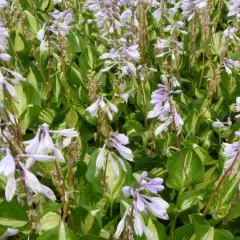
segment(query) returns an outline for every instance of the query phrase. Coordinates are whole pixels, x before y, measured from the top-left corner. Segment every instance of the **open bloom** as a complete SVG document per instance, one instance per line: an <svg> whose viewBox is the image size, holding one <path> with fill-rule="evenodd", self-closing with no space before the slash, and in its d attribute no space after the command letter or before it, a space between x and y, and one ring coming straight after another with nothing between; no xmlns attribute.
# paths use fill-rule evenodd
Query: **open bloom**
<svg viewBox="0 0 240 240"><path fill-rule="evenodd" d="M207 0L182 0L181 3L182 1L181 7L183 11L182 13L183 17L189 18L188 19L188 21L192 20L197 12L201 12L201 10L207 6Z"/></svg>
<svg viewBox="0 0 240 240"><path fill-rule="evenodd" d="M10 175L9 177L8 175L8 179L7 184L5 190L5 197L8 202L10 202L14 196L14 195L16 191L16 181L14 175Z"/></svg>
<svg viewBox="0 0 240 240"><path fill-rule="evenodd" d="M237 35L238 31L238 29L239 28L235 27L228 26L227 29L224 30L223 35L223 40L225 43L226 39L235 40L239 43L240 43L240 39Z"/></svg>
<svg viewBox="0 0 240 240"><path fill-rule="evenodd" d="M18 86L20 85L18 81L16 81L16 79L18 80L25 81L25 80L22 75L16 72L3 67L1 67L0 72L0 90L3 90L4 86L6 89L13 98L15 101L17 98L17 94L15 89L14 86ZM5 72L4 74L2 73Z"/></svg>
<svg viewBox="0 0 240 240"><path fill-rule="evenodd" d="M222 154L227 160L224 165L224 169L228 169L231 165L233 162L238 150L240 149L240 144L239 142L235 142L231 144L227 143L223 143L224 146L224 150Z"/></svg>
<svg viewBox="0 0 240 240"><path fill-rule="evenodd" d="M24 180L27 187L30 191L35 193L36 194L42 194L47 198L52 201L55 201L56 199L55 195L51 189L46 186L41 184L38 179L34 174L29 171L28 170L23 164L19 162L20 165L24 173Z"/></svg>
<svg viewBox="0 0 240 240"><path fill-rule="evenodd" d="M11 153L9 148L6 148L5 151L6 154L4 158L1 160L0 165L0 175L6 176L7 177L13 175L15 172L15 161L12 155L11 154Z"/></svg>
<svg viewBox="0 0 240 240"><path fill-rule="evenodd" d="M154 109L148 113L148 118L157 118L162 122L157 128L155 131L155 135L159 135L163 132L164 132L168 131L168 127L171 123L173 120L179 132L181 129L182 124L183 126L183 121L181 117L178 113L175 107L171 98L171 94L176 94L180 93L177 91L173 91L169 90L168 86L168 82L166 77L164 74L162 77L162 82L165 84L159 84L159 89L155 90L152 94L151 98L151 102L154 106ZM175 84L176 87L179 84Z"/></svg>
<svg viewBox="0 0 240 240"><path fill-rule="evenodd" d="M240 97L237 97L236 100L236 112L240 113L238 112L240 112ZM235 116L235 118L240 118L240 114L239 114Z"/></svg>
<svg viewBox="0 0 240 240"><path fill-rule="evenodd" d="M157 49L161 51L162 52L155 57L162 57L166 55L166 56L170 55L172 59L172 61L175 61L176 57L176 56L184 54L183 53L183 43L178 41L179 40L173 39L168 39L170 40L163 39L159 39L156 44L155 46L156 48ZM171 27L169 24L169 28ZM167 28L166 30L168 31Z"/></svg>
<svg viewBox="0 0 240 240"><path fill-rule="evenodd" d="M232 70L230 69L234 69L237 70L240 66L240 65L239 61L235 61L231 59L225 58L224 59L224 65L226 72L230 75L232 74Z"/></svg>
<svg viewBox="0 0 240 240"><path fill-rule="evenodd" d="M113 118L113 115L117 113L118 112L118 108L113 104L105 98L102 96L98 98L96 102L95 102L86 109L91 115L92 116L96 116L99 109L100 109L105 112L106 112L110 120L114 119Z"/></svg>
<svg viewBox="0 0 240 240"><path fill-rule="evenodd" d="M43 124L39 126L36 136L32 139L24 142L25 146L25 150L26 154L22 154L18 156L21 157L27 157L28 159L26 165L27 168L31 167L35 162L35 161L48 162L57 159L60 161L64 162L64 157L61 151L61 148L63 148L67 146L66 142L63 146L62 146L54 144L52 138L49 133L53 133L57 135L65 137L65 140L70 140L69 144L70 143L72 138L78 136L78 133L72 129L56 130L58 131L49 130L49 126L47 124ZM49 154L53 154L53 156L49 156Z"/></svg>
<svg viewBox="0 0 240 240"><path fill-rule="evenodd" d="M143 172L138 182L138 186L135 190L128 186L126 186L122 189L123 193L126 198L133 198L133 202L132 207L128 207L125 212L123 217L119 223L114 237L119 239L124 229L124 225L128 223L130 215L132 211L133 217L133 221L134 231L136 235L141 237L144 233L148 240L152 240L152 235L150 230L146 226L141 214L148 215L149 212L159 218L164 219L168 219L167 210L169 204L160 197L155 197L146 195L140 192L143 190L147 191L149 194L151 193L155 195L164 189L163 183L163 179L157 178L151 179L147 177L147 172ZM131 229L133 226L127 226Z"/></svg>
<svg viewBox="0 0 240 240"><path fill-rule="evenodd" d="M7 44L7 40L9 36L9 34L8 29L4 27L2 23L0 21L0 49L2 52L6 52L8 46Z"/></svg>
<svg viewBox="0 0 240 240"><path fill-rule="evenodd" d="M123 134L119 134L112 132L111 131L109 139L107 140L106 141L97 158L96 163L96 175L98 175L104 164L106 160L110 162L112 166L114 173L116 177L119 177L119 165L126 173L126 167L123 160L121 159L123 158L129 161L133 161L133 155L131 149L125 146L129 143L128 137L127 136ZM115 152L111 151L111 147L117 150L121 157L118 156Z"/></svg>
<svg viewBox="0 0 240 240"><path fill-rule="evenodd" d="M231 5L230 4L229 11L229 12L227 16L231 17L232 16L237 16L238 21L240 17L239 14L240 16L240 2L237 0L231 0L229 1Z"/></svg>

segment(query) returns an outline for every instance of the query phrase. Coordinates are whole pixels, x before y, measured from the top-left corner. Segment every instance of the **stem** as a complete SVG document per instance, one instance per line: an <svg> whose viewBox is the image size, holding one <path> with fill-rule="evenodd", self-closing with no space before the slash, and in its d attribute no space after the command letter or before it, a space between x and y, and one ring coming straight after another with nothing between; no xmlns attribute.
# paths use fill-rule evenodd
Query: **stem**
<svg viewBox="0 0 240 240"><path fill-rule="evenodd" d="M59 186L62 192L62 200L65 202L63 208L63 220L64 222L68 214L71 222L72 227L75 233L77 233L77 232L74 220L72 216L72 215L71 211L69 207L68 194L64 187L64 184L62 183L61 176L61 172L56 160L54 162L56 170L56 173L59 184Z"/></svg>
<svg viewBox="0 0 240 240"><path fill-rule="evenodd" d="M238 194L237 192L237 197L235 198L231 204L231 207L227 214L223 219L221 226L225 225L228 221L230 217L231 212L234 210L237 205L238 202L240 198L240 192L238 191L237 190Z"/></svg>
<svg viewBox="0 0 240 240"><path fill-rule="evenodd" d="M104 195L104 191L106 184L106 175L107 171L108 159L108 153L107 151L106 160L106 161L104 173L102 187L102 195Z"/></svg>
<svg viewBox="0 0 240 240"><path fill-rule="evenodd" d="M235 164L238 159L240 153L239 150L236 154L234 159L232 163L228 169L227 169L218 182L218 183L208 203L203 213L203 217L205 217L206 216L211 205L222 184L223 184L223 182L227 176L232 170Z"/></svg>
<svg viewBox="0 0 240 240"><path fill-rule="evenodd" d="M134 204L133 202L133 205L132 205L130 214L129 219L127 226L127 230L125 238L125 240L129 240L129 232L132 222L133 218Z"/></svg>
<svg viewBox="0 0 240 240"><path fill-rule="evenodd" d="M202 81L205 67L204 68L205 60L205 54L203 51L203 65L201 73L201 75L200 79L199 88L201 88Z"/></svg>
<svg viewBox="0 0 240 240"><path fill-rule="evenodd" d="M24 151L23 148L24 150L22 143L22 137L20 127L18 123L18 122L15 117L14 118L14 123L17 129L17 134L16 134L18 142L20 148ZM7 85L3 84L3 88L8 102L10 109L12 115L14 116L14 113L13 107L9 93L7 90L6 86Z"/></svg>
<svg viewBox="0 0 240 240"><path fill-rule="evenodd" d="M63 78L65 90L66 92L68 103L69 105L70 101L70 92L67 81L66 77L65 66L64 56L63 41L62 37L60 33L60 29L58 27L58 39L60 52L61 62L61 70Z"/></svg>
<svg viewBox="0 0 240 240"><path fill-rule="evenodd" d="M172 123L176 137L176 143L179 150L179 154L181 163L183 168L184 173L187 185L188 185L189 190L192 190L192 188L189 182L189 180L185 166L185 162L182 154L181 147L178 134L177 129L176 123L175 120L175 115L172 101L170 100L172 99L169 99L171 115L172 115Z"/></svg>
<svg viewBox="0 0 240 240"><path fill-rule="evenodd" d="M46 103L48 102L50 94L51 82L51 76L50 78L51 70L51 53L50 38L50 31L48 31L48 39L47 37L48 43L48 77L47 86L47 90Z"/></svg>
<svg viewBox="0 0 240 240"><path fill-rule="evenodd" d="M177 215L175 216L174 217L172 221L172 223L170 227L170 239L173 240L173 236L175 227L176 225Z"/></svg>
<svg viewBox="0 0 240 240"><path fill-rule="evenodd" d="M140 79L141 82L139 84L140 90L142 95L143 101L144 118L144 127L147 127L147 104L146 97L143 85L143 83Z"/></svg>

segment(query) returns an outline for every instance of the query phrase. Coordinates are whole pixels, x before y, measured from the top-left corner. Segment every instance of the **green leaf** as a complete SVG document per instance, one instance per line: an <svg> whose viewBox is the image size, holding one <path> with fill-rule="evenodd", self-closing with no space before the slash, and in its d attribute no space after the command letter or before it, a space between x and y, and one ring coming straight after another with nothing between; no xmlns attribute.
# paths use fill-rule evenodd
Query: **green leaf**
<svg viewBox="0 0 240 240"><path fill-rule="evenodd" d="M28 11L26 10L24 11L25 15L25 23L28 28L29 26L29 30L31 30L33 34L37 35L39 29L38 26L37 19Z"/></svg>
<svg viewBox="0 0 240 240"><path fill-rule="evenodd" d="M115 230L115 228L117 225L119 221L119 217L118 216L116 217L112 220L107 223L102 229L100 232L100 237L103 237L105 239L111 239L111 237Z"/></svg>
<svg viewBox="0 0 240 240"><path fill-rule="evenodd" d="M45 232L36 239L39 240L53 240L51 239L58 240L77 240L77 238L74 233L70 229L65 226L63 222L62 222L54 228L49 230Z"/></svg>
<svg viewBox="0 0 240 240"><path fill-rule="evenodd" d="M229 177L226 178L223 183L210 208L211 212L214 214L215 218L223 218L227 213L231 206L232 201L236 198L237 194L237 189L240 182L240 176L238 173L233 179L229 179Z"/></svg>
<svg viewBox="0 0 240 240"><path fill-rule="evenodd" d="M121 194L122 187L128 182L130 182L132 177L132 173L131 168L129 164L126 160L123 160L125 164L127 171L127 173L125 173L120 165L116 162L118 164L119 168L120 176L116 178L113 171L111 163L107 163L106 180L106 195L111 202L115 202L113 201L118 198ZM102 169L97 177L95 176L96 168L96 160L99 153L96 149L92 154L89 163L88 170L86 174L86 177L89 182L93 185L98 192L102 193L102 192L103 170ZM104 170L105 168L105 163L104 165Z"/></svg>
<svg viewBox="0 0 240 240"><path fill-rule="evenodd" d="M69 50L70 52L75 53L83 52L85 48L86 48L88 44L88 39L79 31L81 30L76 29L75 30L70 32L67 37L68 37L68 44Z"/></svg>
<svg viewBox="0 0 240 240"><path fill-rule="evenodd" d="M202 190L197 190L189 192L184 192L179 198L178 203L178 207L180 211L184 211L189 208L201 202L204 198L204 196L209 194L210 191L211 194L211 191L206 190L208 189L200 189Z"/></svg>
<svg viewBox="0 0 240 240"><path fill-rule="evenodd" d="M168 240L168 235L167 237L165 226L158 222L159 221L153 221L150 217L148 223L148 225L147 226L151 232L152 234L152 239L155 239Z"/></svg>
<svg viewBox="0 0 240 240"><path fill-rule="evenodd" d="M194 225L192 224L188 224L190 225L185 225L181 227L178 228L174 231L173 240L192 240L192 238L194 234Z"/></svg>
<svg viewBox="0 0 240 240"><path fill-rule="evenodd" d="M60 215L53 212L49 212L46 214L40 219L42 230L45 231L49 230L55 227L60 224L61 218L61 216Z"/></svg>
<svg viewBox="0 0 240 240"><path fill-rule="evenodd" d="M0 225L5 226L12 228L19 228L25 226L27 223L28 225L28 220L27 209L22 207L15 198L10 202L7 202L5 201L1 203L0 204Z"/></svg>
<svg viewBox="0 0 240 240"><path fill-rule="evenodd" d="M202 216L198 215L193 215L192 218L193 219L195 235L196 239L200 239L207 240L211 239L212 240L220 240L224 239L229 240L233 240L234 238L234 236L229 232L223 229L219 229L217 230L212 227Z"/></svg>
<svg viewBox="0 0 240 240"><path fill-rule="evenodd" d="M88 235L81 236L79 239L80 240L104 240L106 239L95 235L88 234Z"/></svg>
<svg viewBox="0 0 240 240"><path fill-rule="evenodd" d="M203 182L204 176L204 169L202 161L196 153L196 152L191 149L187 148L183 148L185 149L181 149L182 159L184 160L184 164L189 181L189 184L195 185L195 184ZM186 187L187 185L185 177L183 168L180 157L180 153L178 152L177 152L170 157L167 162L167 168L169 172L169 176L166 182L167 186L173 188L177 190L180 190Z"/></svg>
<svg viewBox="0 0 240 240"><path fill-rule="evenodd" d="M72 213L74 220L78 233L83 234L91 233L94 234L98 234L100 231L102 227L102 221L100 211L100 209L94 208L87 206L80 206L79 208L75 209L72 210Z"/></svg>

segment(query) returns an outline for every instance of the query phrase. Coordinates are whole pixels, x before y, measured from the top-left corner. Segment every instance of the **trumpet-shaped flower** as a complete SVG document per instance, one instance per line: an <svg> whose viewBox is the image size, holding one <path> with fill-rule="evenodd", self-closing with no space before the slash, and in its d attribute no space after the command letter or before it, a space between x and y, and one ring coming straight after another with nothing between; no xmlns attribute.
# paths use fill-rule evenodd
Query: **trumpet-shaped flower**
<svg viewBox="0 0 240 240"><path fill-rule="evenodd" d="M126 146L129 142L129 140L127 136L123 134L119 134L112 132L111 131L109 139L107 139L103 147L98 155L96 162L96 176L98 175L100 171L103 167L105 160L109 161L111 163L112 167L115 177L119 177L120 172L119 167L120 166L122 167L123 171L127 171L124 161L118 156L115 152L111 151L111 148L115 148L121 156L125 159L129 161L133 161L133 155L131 149L127 148ZM107 160L106 158L107 155Z"/></svg>
<svg viewBox="0 0 240 240"><path fill-rule="evenodd" d="M46 186L42 185L39 181L37 177L26 168L23 164L19 162L20 165L24 173L24 179L26 186L28 189L36 194L42 194L47 198L52 201L55 201L56 199L56 198L52 190Z"/></svg>
<svg viewBox="0 0 240 240"><path fill-rule="evenodd" d="M113 120L113 115L117 113L118 112L118 108L113 104L105 98L102 96L98 98L96 102L95 102L86 109L86 111L90 113L93 117L97 115L98 110L101 109L102 111L107 113L109 119L112 120Z"/></svg>
<svg viewBox="0 0 240 240"><path fill-rule="evenodd" d="M232 70L230 69L234 69L237 70L240 66L240 65L239 61L235 61L231 59L225 58L224 59L224 65L226 72L230 75L232 74Z"/></svg>
<svg viewBox="0 0 240 240"><path fill-rule="evenodd" d="M5 190L5 197L8 202L10 202L12 199L16 191L16 181L14 177L14 175L10 175L12 176L8 176L8 179L7 184Z"/></svg>
<svg viewBox="0 0 240 240"><path fill-rule="evenodd" d="M15 161L11 154L10 149L8 148L6 148L5 151L6 154L4 158L1 160L0 165L0 175L2 175L8 177L14 174L15 172Z"/></svg>
<svg viewBox="0 0 240 240"><path fill-rule="evenodd" d="M28 141L23 142L25 146L25 150L26 154L22 154L18 156L21 157L27 157L28 159L26 165L27 168L29 168L36 162L34 161L48 162L57 159L60 161L64 162L64 157L62 153L58 148L63 148L69 145L71 141L72 138L78 136L78 133L72 129L56 130L57 131L49 130L49 126L46 124L44 124L39 126L38 130L35 137L32 139ZM53 133L57 135L65 137L65 141L67 138L67 142L63 142L62 146L56 146L53 142L52 138L49 133ZM53 154L55 156L49 156L49 154Z"/></svg>
<svg viewBox="0 0 240 240"><path fill-rule="evenodd" d="M129 186L125 186L122 190L125 197L128 198L133 198L133 202L132 206L127 208L125 212L123 217L119 223L115 234L115 238L119 238L124 230L124 225L125 225L131 228L129 224L129 218L132 213L133 225L135 234L141 237L144 233L148 240L152 240L152 235L150 230L146 227L141 215L143 212L146 216L149 212L159 218L167 220L168 218L167 211L169 204L160 197L148 196L140 192L144 190L149 193L156 194L164 189L163 183L163 179L157 178L151 179L147 177L147 172L143 172L138 182L138 186L135 190Z"/></svg>
<svg viewBox="0 0 240 240"><path fill-rule="evenodd" d="M148 113L148 118L157 118L162 122L157 128L155 131L155 135L161 135L162 132L164 132L168 131L168 127L171 123L173 121L180 132L181 127L184 123L181 117L174 106L171 97L172 94L176 94L179 92L175 91L171 91L168 87L168 83L167 78L164 74L162 77L162 82L165 84L159 84L159 89L155 90L152 94L151 98L151 102L154 106L153 110Z"/></svg>

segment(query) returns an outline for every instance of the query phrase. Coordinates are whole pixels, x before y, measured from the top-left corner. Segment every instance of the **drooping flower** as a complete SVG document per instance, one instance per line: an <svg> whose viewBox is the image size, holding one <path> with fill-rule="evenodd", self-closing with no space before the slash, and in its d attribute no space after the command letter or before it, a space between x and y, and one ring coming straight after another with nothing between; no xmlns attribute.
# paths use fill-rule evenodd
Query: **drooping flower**
<svg viewBox="0 0 240 240"><path fill-rule="evenodd" d="M115 176L115 177L119 177L119 165L126 172L127 170L124 162L121 158L123 158L129 161L133 161L133 155L131 149L125 146L129 143L128 137L127 136L123 134L119 134L112 132L111 132L109 137L106 141L103 147L98 155L96 162L96 174L94 175L98 175L100 171L103 167L105 161L109 161L111 163ZM113 153L112 148L116 149L120 155L120 157L114 152Z"/></svg>
<svg viewBox="0 0 240 240"><path fill-rule="evenodd" d="M109 145L117 150L118 150L119 154L124 158L129 161L133 161L133 157L131 149L128 148L124 145L126 145L130 142L129 141L127 136L123 134L119 134L112 132L111 131L110 136L111 136L109 140Z"/></svg>
<svg viewBox="0 0 240 240"><path fill-rule="evenodd" d="M188 20L188 21L192 20L197 12L200 12L201 14L202 9L204 9L207 5L207 0L182 0L181 3L182 1L181 7L183 11L182 14L184 18L185 16Z"/></svg>
<svg viewBox="0 0 240 240"><path fill-rule="evenodd" d="M159 89L155 90L152 94L151 98L151 102L154 106L154 109L148 113L148 118L157 118L162 122L157 128L155 131L155 135L161 135L161 133L165 131L165 132L168 131L168 127L174 120L174 123L178 129L178 131L180 131L183 124L183 121L181 117L174 106L171 96L173 94L177 94L180 92L176 91L171 91L168 86L168 82L167 77L163 74L162 79L163 84L159 84ZM176 87L179 84L175 84Z"/></svg>
<svg viewBox="0 0 240 240"><path fill-rule="evenodd" d="M213 126L214 127L219 128L220 127L224 127L225 122L222 122L217 119L215 120L217 121L212 124Z"/></svg>
<svg viewBox="0 0 240 240"><path fill-rule="evenodd" d="M25 78L20 74L16 72L3 67L1 67L0 74L0 90L3 90L5 86L6 89L15 101L17 98L17 94L15 89L14 86L16 86L20 85L18 81L16 81L16 79L18 80L25 81ZM4 77L2 70L6 73ZM10 78L13 77L14 79Z"/></svg>
<svg viewBox="0 0 240 240"><path fill-rule="evenodd" d="M8 202L10 202L12 199L16 191L16 181L14 175L10 175L9 177L8 175L8 179L7 184L5 190L5 197Z"/></svg>
<svg viewBox="0 0 240 240"><path fill-rule="evenodd" d="M109 119L111 120L113 119L113 115L117 113L118 112L118 108L104 97L102 96L98 98L97 101L96 101L86 109L93 117L97 115L99 109L103 110L102 111L107 113Z"/></svg>
<svg viewBox="0 0 240 240"><path fill-rule="evenodd" d="M231 0L229 1L231 5L230 4L229 11L229 12L227 16L232 17L232 16L236 16L238 21L239 19L240 21L240 15L239 17L240 13L240 2L237 0Z"/></svg>
<svg viewBox="0 0 240 240"><path fill-rule="evenodd" d="M230 75L232 74L232 70L230 69L234 69L237 70L240 66L240 65L239 61L235 61L231 59L225 58L224 59L224 65L226 72Z"/></svg>
<svg viewBox="0 0 240 240"><path fill-rule="evenodd" d="M1 160L0 165L0 175L2 175L8 177L14 175L16 167L15 166L15 161L12 155L11 154L10 149L8 148L6 148L5 151L6 154L4 158Z"/></svg>
<svg viewBox="0 0 240 240"><path fill-rule="evenodd" d="M155 57L162 57L166 55L166 56L170 55L173 62L176 58L176 56L184 54L183 53L183 43L178 41L179 40L173 39L168 39L170 40L163 39L159 39L157 42L155 47L161 51L162 52Z"/></svg>
<svg viewBox="0 0 240 240"><path fill-rule="evenodd" d="M9 32L7 28L6 29L0 21L0 48L1 52L4 52L5 53L7 49L8 45L7 44L7 40L9 36Z"/></svg>
<svg viewBox="0 0 240 240"><path fill-rule="evenodd" d="M17 235L19 231L17 230L19 229L11 228L7 228L7 230L2 234L0 238L3 239L7 239L5 238L11 237Z"/></svg>
<svg viewBox="0 0 240 240"><path fill-rule="evenodd" d="M224 168L225 170L229 168L233 162L238 150L240 149L240 144L239 142L235 142L231 144L229 143L223 143L224 147L224 150L222 154L227 160L224 165Z"/></svg>
<svg viewBox="0 0 240 240"><path fill-rule="evenodd" d="M240 43L240 39L237 35L238 29L239 28L235 27L228 26L227 29L224 30L223 35L223 42L226 42L227 39L234 40L235 40L239 43Z"/></svg>
<svg viewBox="0 0 240 240"><path fill-rule="evenodd" d="M52 201L55 201L56 199L55 195L51 189L46 186L41 184L36 176L32 173L20 162L19 163L19 164L24 173L24 179L26 186L30 191L35 193L36 194L41 194L45 196L47 198Z"/></svg>
<svg viewBox="0 0 240 240"><path fill-rule="evenodd" d="M64 157L60 149L65 147L69 144L70 144L72 138L78 136L78 133L72 129L57 130L49 130L49 126L47 124L43 124L39 126L36 136L32 139L28 141L24 141L25 149L26 154L22 154L18 156L20 157L24 157L28 158L26 165L27 168L29 168L36 162L34 161L48 162L57 159L60 161L64 162ZM61 146L53 143L53 140L49 133L53 133L59 136L62 136L66 138L64 140L68 139L68 144L66 144L66 142ZM49 154L53 154L53 156L49 156Z"/></svg>
<svg viewBox="0 0 240 240"><path fill-rule="evenodd" d="M240 113L238 112L240 112L240 97L237 97L236 100L236 112ZM240 114L239 114L235 116L235 118L240 118Z"/></svg>
<svg viewBox="0 0 240 240"><path fill-rule="evenodd" d="M146 195L140 192L142 191L146 191L150 194L157 194L164 189L163 183L163 179L157 178L151 179L147 177L147 172L143 172L139 179L138 183L138 187L134 190L132 187L126 186L122 189L123 193L126 198L133 198L133 202L132 206L127 208L125 212L123 217L119 223L114 237L119 239L124 229L124 225L131 229L131 225L129 225L129 220L131 213L133 221L134 231L136 235L141 237L144 233L148 240L152 239L152 235L150 230L146 226L141 214L148 215L148 211L149 212L159 218L164 219L168 219L167 211L169 204L160 197L155 197ZM126 230L129 231L129 229Z"/></svg>

